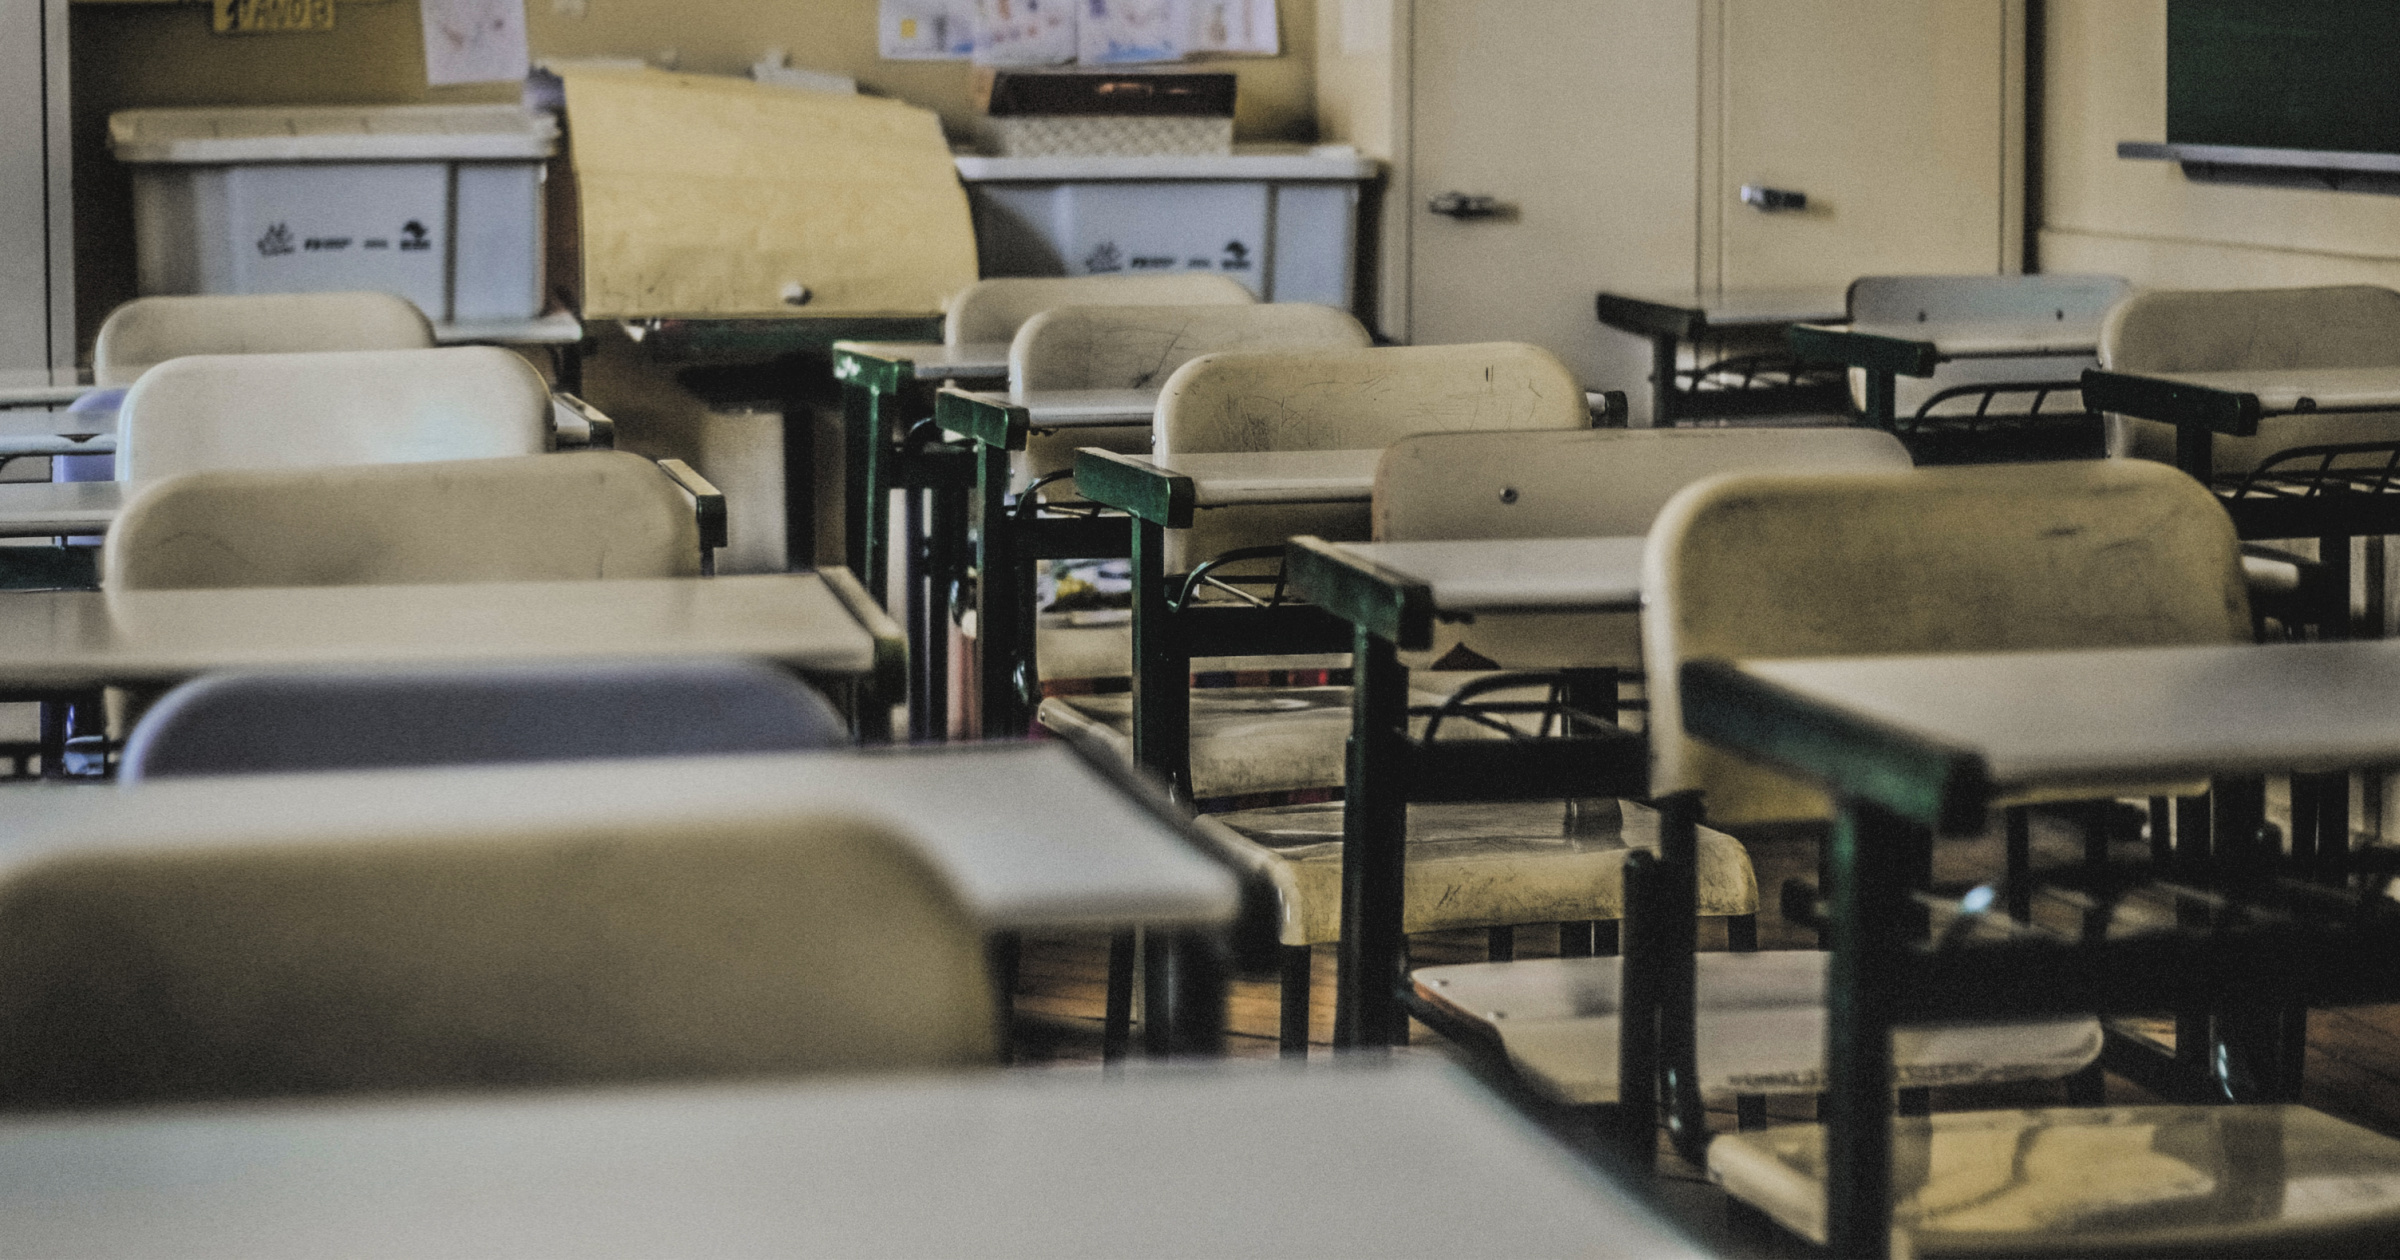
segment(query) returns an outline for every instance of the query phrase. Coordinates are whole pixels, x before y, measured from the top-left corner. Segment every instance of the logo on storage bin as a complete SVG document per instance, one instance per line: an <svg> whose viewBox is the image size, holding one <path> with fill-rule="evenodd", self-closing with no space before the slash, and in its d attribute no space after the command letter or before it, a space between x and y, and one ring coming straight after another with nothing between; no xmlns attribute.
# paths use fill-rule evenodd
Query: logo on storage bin
<svg viewBox="0 0 2400 1260"><path fill-rule="evenodd" d="M420 221L410 220L403 227L400 234L399 249L405 252L429 250L432 246L427 228Z"/></svg>
<svg viewBox="0 0 2400 1260"><path fill-rule="evenodd" d="M290 254L296 251L295 237L285 222L277 222L268 228L257 242L257 248L262 256L270 257Z"/></svg>

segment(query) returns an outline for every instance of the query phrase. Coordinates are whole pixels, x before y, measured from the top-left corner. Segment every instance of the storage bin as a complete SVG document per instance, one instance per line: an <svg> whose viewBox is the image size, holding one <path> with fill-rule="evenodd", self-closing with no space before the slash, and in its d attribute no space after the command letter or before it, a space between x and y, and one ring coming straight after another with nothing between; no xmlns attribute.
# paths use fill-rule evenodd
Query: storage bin
<svg viewBox="0 0 2400 1260"><path fill-rule="evenodd" d="M969 191L983 276L1044 276L1210 270L1233 276L1264 300L1352 307L1360 185L1377 174L1378 164L1341 145L1318 149L1296 146L1247 146L1227 156L1010 158L961 156L955 162Z"/></svg>
<svg viewBox="0 0 2400 1260"><path fill-rule="evenodd" d="M149 109L118 112L109 119L115 157L132 167L139 292L143 294L250 293L380 290L408 298L436 322L528 320L543 310L543 177L559 133L552 115L508 105Z"/></svg>

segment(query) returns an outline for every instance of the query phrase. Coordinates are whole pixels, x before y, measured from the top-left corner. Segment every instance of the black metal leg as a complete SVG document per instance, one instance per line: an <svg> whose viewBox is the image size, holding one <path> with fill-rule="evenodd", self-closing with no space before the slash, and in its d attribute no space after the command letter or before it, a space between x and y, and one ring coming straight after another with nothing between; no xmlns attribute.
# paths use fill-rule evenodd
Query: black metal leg
<svg viewBox="0 0 2400 1260"><path fill-rule="evenodd" d="M1865 374L1865 417L1871 425L1889 432L1896 430L1896 374L1888 369L1868 369Z"/></svg>
<svg viewBox="0 0 2400 1260"><path fill-rule="evenodd" d="M1653 427L1663 428L1672 427L1677 418L1675 411L1679 362L1678 339L1672 336L1653 336L1652 343Z"/></svg>
<svg viewBox="0 0 2400 1260"><path fill-rule="evenodd" d="M1280 957L1280 982L1279 1041L1281 1057L1305 1059L1309 1050L1311 985L1313 980L1313 949L1308 946L1282 946Z"/></svg>
<svg viewBox="0 0 2400 1260"><path fill-rule="evenodd" d="M816 566L815 494L816 450L814 409L807 384L810 374L807 361L794 357L778 365L785 379L781 415L784 492L786 571L810 570Z"/></svg>
<svg viewBox="0 0 2400 1260"><path fill-rule="evenodd" d="M1657 951L1656 984L1658 1056L1670 1137L1685 1160L1704 1164L1708 1132L1697 1073L1696 914L1698 878L1697 835L1699 804L1697 793L1679 793L1659 800L1660 857L1655 898L1656 926L1649 929ZM1629 958L1627 975L1639 968Z"/></svg>
<svg viewBox="0 0 2400 1260"><path fill-rule="evenodd" d="M70 702L63 698L41 700L39 707L39 743L42 766L41 777L48 779L64 778L67 774L65 758L69 735Z"/></svg>
<svg viewBox="0 0 2400 1260"><path fill-rule="evenodd" d="M1353 728L1349 743L1344 815L1342 928L1337 976L1335 1046L1342 1049L1393 1045L1405 1038L1405 1013L1397 998L1405 974L1403 941L1407 674L1393 645L1362 630L1356 632L1353 659Z"/></svg>
<svg viewBox="0 0 2400 1260"><path fill-rule="evenodd" d="M1167 578L1163 571L1164 529L1151 521L1132 521L1133 645L1133 738L1135 763L1162 780L1177 800L1193 799L1189 747L1190 679L1189 658L1174 609L1168 602Z"/></svg>
<svg viewBox="0 0 2400 1260"><path fill-rule="evenodd" d="M1515 934L1513 926L1494 926L1487 928L1487 960L1494 962L1509 962L1515 959Z"/></svg>
<svg viewBox="0 0 2400 1260"><path fill-rule="evenodd" d="M2003 810L2006 848L2005 871L2008 882L2007 911L2011 917L2021 922L2030 921L2030 887L2023 881L2030 868L2030 811L2022 805Z"/></svg>
<svg viewBox="0 0 2400 1260"><path fill-rule="evenodd" d="M1104 1063L1121 1061L1129 1050L1136 947L1136 936L1131 930L1112 934L1109 949L1102 1050Z"/></svg>
<svg viewBox="0 0 2400 1260"><path fill-rule="evenodd" d="M1740 1131L1753 1131L1767 1127L1766 1099L1764 1095L1740 1094L1736 1096L1736 1128Z"/></svg>
<svg viewBox="0 0 2400 1260"><path fill-rule="evenodd" d="M1172 1055L1174 1042L1173 1022L1176 1012L1172 998L1173 984L1170 949L1164 933L1146 932L1143 939L1141 953L1141 980L1143 996L1142 1039L1144 1055L1154 1059Z"/></svg>
<svg viewBox="0 0 2400 1260"><path fill-rule="evenodd" d="M1904 958L1908 874L1901 847L1924 843L1907 824L1864 801L1844 800L1830 838L1829 925L1832 947L1828 979L1828 1090L1825 1098L1828 1250L1831 1255L1877 1259L1888 1255L1892 1156L1890 1114L1893 1073L1891 1038L1898 998L1893 981Z"/></svg>
<svg viewBox="0 0 2400 1260"><path fill-rule="evenodd" d="M987 445L976 446L975 559L977 574L977 691L983 738L1012 738L1024 735L1024 722L1018 720L1012 658L1023 629L1017 623L1020 606L1011 582L1017 571L1013 533L1006 502L1009 479L1008 451Z"/></svg>
<svg viewBox="0 0 2400 1260"><path fill-rule="evenodd" d="M1662 1058L1659 1034L1662 972L1668 961L1658 928L1664 915L1662 902L1663 861L1645 849L1629 853L1623 866L1626 958L1620 986L1618 1128L1617 1146L1630 1168L1649 1169L1656 1163L1657 1100Z"/></svg>
<svg viewBox="0 0 2400 1260"><path fill-rule="evenodd" d="M931 592L929 541L927 536L931 491L904 490L904 536L899 545L904 558L901 617L909 639L910 679L908 702L909 735L912 743L939 742L946 732L934 720L930 709L936 702L931 684L932 656L946 650L946 643L935 634L940 627L924 615L936 604Z"/></svg>
<svg viewBox="0 0 2400 1260"><path fill-rule="evenodd" d="M2213 474L2213 435L2203 422L2191 421L2176 423L2175 465L2206 485Z"/></svg>
<svg viewBox="0 0 2400 1260"><path fill-rule="evenodd" d="M1725 919L1729 952L1756 952L1759 948L1758 925L1757 915L1753 914L1729 916Z"/></svg>
<svg viewBox="0 0 2400 1260"><path fill-rule="evenodd" d="M964 470L957 460L945 458L928 494L926 585L918 616L926 646L919 664L927 726L931 738L946 739L949 728L950 655L953 594L967 579L969 506L972 485L953 474Z"/></svg>
<svg viewBox="0 0 2400 1260"><path fill-rule="evenodd" d="M1592 936L1592 955L1601 957L1616 956L1620 953L1621 929L1617 921L1597 921L1591 924Z"/></svg>
<svg viewBox="0 0 2400 1260"><path fill-rule="evenodd" d="M1594 924L1588 921L1575 921L1558 923L1558 956L1562 958L1590 957L1592 953L1592 935Z"/></svg>
<svg viewBox="0 0 2400 1260"><path fill-rule="evenodd" d="M1146 997L1145 1039L1152 1053L1186 1057L1217 1057L1223 1055L1229 962L1220 943L1211 937L1195 933L1161 934L1149 956L1159 961L1147 968L1151 978ZM1163 1022L1164 1038L1154 1039L1149 1032Z"/></svg>
<svg viewBox="0 0 2400 1260"><path fill-rule="evenodd" d="M994 992L996 1013L1000 1030L1003 1062L1014 1062L1014 999L1021 962L1022 946L1021 936L1014 932L998 932L993 935L987 945L987 956Z"/></svg>
<svg viewBox="0 0 2400 1260"><path fill-rule="evenodd" d="M874 475L880 462L874 458L874 448L879 438L889 444L879 425L883 415L880 390L864 380L852 379L841 383L844 447L844 562L867 588L870 597L882 603L885 593L877 570L879 559L870 543L875 501Z"/></svg>

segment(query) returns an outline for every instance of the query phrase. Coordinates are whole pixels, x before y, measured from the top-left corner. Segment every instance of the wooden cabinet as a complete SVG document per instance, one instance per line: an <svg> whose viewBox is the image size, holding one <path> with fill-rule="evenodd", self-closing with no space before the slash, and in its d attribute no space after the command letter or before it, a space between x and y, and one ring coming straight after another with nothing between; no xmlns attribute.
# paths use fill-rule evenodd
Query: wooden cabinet
<svg viewBox="0 0 2400 1260"><path fill-rule="evenodd" d="M1321 56L1363 51L1388 57L1380 76L1332 65L1319 81L1329 139L1354 139L1392 164L1377 308L1384 332L1413 343L1522 338L1557 351L1591 388L1627 388L1643 406L1649 365L1642 342L1602 330L1591 310L1596 291L1661 292L1844 284L1865 272L2008 272L2022 258L2024 0L1394 0L1349 0L1322 5ZM1761 211L1740 201L1747 183L1806 193L1806 209ZM1443 214L1432 203L1448 194L1490 198L1489 214ZM1388 21L1373 38L1342 26Z"/></svg>

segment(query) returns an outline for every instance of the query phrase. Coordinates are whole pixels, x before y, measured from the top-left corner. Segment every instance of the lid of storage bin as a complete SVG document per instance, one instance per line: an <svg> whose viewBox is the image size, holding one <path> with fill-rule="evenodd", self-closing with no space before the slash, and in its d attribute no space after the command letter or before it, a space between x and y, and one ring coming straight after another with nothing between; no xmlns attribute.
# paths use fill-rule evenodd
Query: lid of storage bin
<svg viewBox="0 0 2400 1260"><path fill-rule="evenodd" d="M110 144L118 160L133 163L214 164L311 161L534 160L554 153L559 128L552 115L512 105L263 107L145 109L121 111L110 115Z"/></svg>

